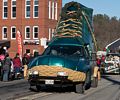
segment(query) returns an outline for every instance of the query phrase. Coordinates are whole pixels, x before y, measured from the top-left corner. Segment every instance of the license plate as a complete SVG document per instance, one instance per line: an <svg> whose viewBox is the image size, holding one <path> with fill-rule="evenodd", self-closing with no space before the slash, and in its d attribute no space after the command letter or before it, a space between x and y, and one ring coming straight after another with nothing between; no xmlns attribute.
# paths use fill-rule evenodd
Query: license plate
<svg viewBox="0 0 120 100"><path fill-rule="evenodd" d="M45 84L52 85L50 84L54 84L54 80L45 80Z"/></svg>

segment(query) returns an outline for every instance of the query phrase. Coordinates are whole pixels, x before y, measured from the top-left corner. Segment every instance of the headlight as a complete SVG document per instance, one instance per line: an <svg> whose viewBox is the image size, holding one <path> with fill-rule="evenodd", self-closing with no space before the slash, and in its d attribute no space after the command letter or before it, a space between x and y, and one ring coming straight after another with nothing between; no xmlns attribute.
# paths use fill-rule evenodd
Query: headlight
<svg viewBox="0 0 120 100"><path fill-rule="evenodd" d="M31 75L32 75L32 71L29 71L28 74Z"/></svg>
<svg viewBox="0 0 120 100"><path fill-rule="evenodd" d="M40 73L37 71L31 71L31 70L27 73L30 75L38 75Z"/></svg>
<svg viewBox="0 0 120 100"><path fill-rule="evenodd" d="M33 73L31 74L37 75L40 73L37 71L33 71Z"/></svg>
<svg viewBox="0 0 120 100"><path fill-rule="evenodd" d="M68 76L68 73L64 72L58 72L57 75L60 76Z"/></svg>

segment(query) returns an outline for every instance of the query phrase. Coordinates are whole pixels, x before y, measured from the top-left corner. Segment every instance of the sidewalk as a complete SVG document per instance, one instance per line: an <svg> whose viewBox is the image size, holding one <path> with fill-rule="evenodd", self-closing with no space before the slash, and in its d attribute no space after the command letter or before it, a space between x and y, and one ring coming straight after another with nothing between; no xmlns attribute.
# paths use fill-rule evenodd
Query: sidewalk
<svg viewBox="0 0 120 100"><path fill-rule="evenodd" d="M0 87L3 87L13 85L23 83L27 83L27 80L25 79L21 79L19 80L15 80L6 82L0 81Z"/></svg>

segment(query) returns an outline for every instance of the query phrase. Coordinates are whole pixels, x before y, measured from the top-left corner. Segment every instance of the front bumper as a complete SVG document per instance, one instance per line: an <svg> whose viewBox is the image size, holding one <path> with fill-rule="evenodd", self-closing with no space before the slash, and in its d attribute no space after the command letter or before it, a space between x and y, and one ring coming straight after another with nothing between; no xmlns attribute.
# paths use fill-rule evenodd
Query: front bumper
<svg viewBox="0 0 120 100"><path fill-rule="evenodd" d="M72 86L77 83L81 83L79 82L74 82L70 80L69 81L67 76L41 76L33 75L35 76L31 75L33 76L29 76L28 81L32 87L33 86L39 85L42 86L53 86L57 87L64 86Z"/></svg>

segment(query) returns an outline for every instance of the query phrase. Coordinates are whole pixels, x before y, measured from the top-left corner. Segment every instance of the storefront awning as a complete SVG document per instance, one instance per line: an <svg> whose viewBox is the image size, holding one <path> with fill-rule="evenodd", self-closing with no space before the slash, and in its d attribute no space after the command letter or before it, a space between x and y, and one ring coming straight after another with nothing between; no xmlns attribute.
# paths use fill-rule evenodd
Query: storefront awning
<svg viewBox="0 0 120 100"><path fill-rule="evenodd" d="M9 48L10 46L10 41L6 40L0 40L0 49L1 47L5 47Z"/></svg>

